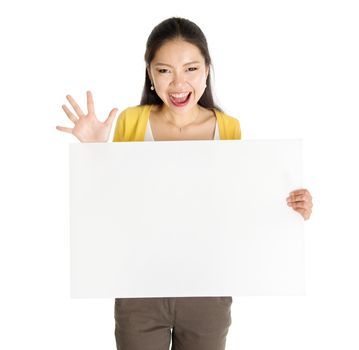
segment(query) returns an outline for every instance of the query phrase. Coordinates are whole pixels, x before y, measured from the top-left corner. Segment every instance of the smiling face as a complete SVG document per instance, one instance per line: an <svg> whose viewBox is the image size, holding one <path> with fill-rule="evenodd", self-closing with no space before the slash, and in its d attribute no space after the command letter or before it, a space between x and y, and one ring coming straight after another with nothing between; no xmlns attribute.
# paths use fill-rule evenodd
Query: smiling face
<svg viewBox="0 0 359 350"><path fill-rule="evenodd" d="M209 70L200 51L196 46L181 39L176 39L163 44L157 51L148 69L148 73L157 94L168 108L177 113L186 113L196 106L199 100L205 91L207 78Z"/></svg>

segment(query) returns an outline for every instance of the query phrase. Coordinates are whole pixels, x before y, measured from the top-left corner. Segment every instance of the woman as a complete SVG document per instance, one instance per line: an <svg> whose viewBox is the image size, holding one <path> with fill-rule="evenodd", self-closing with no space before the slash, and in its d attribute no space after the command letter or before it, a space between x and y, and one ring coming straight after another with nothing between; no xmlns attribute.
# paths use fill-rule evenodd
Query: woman
<svg viewBox="0 0 359 350"><path fill-rule="evenodd" d="M216 139L240 139L240 125L238 120L227 115L213 102L210 74L211 61L205 36L199 27L191 21L181 18L169 18L155 27L148 38L145 55L146 67L144 88L140 105L128 108L121 113L116 124L113 141L209 140ZM173 349L190 350L221 350L225 348L226 337L231 321L230 309L232 301L231 297L188 297L183 298L123 298L115 300L116 339L117 349L167 350L172 339ZM95 115L93 98L91 92L87 92L87 116L69 94L67 98L77 115L76 117L65 105L62 106L69 119L75 124L73 128L57 127L58 130L71 133L82 142L107 142L117 110L113 109L104 123L98 121ZM287 199L287 204L307 219L311 216L312 201L310 193L303 188L292 192Z"/></svg>

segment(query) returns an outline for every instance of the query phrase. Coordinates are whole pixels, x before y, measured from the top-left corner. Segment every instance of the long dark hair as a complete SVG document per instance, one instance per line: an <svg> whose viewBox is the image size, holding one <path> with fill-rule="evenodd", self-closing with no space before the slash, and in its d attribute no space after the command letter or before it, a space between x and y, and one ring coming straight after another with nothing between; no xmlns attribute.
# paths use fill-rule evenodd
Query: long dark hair
<svg viewBox="0 0 359 350"><path fill-rule="evenodd" d="M163 21L154 27L148 38L146 46L146 51L144 57L146 63L145 82L142 94L140 105L151 104L160 105L164 103L157 94L155 90L150 90L151 82L148 75L147 68L153 60L158 49L167 42L178 38L197 46L204 58L206 64L209 68L209 71L206 82L207 86L203 94L198 102L199 105L206 108L215 108L218 110L223 112L221 108L215 104L212 93L210 69L212 65L207 43L205 36L201 29L194 23L186 19L178 17L172 17Z"/></svg>

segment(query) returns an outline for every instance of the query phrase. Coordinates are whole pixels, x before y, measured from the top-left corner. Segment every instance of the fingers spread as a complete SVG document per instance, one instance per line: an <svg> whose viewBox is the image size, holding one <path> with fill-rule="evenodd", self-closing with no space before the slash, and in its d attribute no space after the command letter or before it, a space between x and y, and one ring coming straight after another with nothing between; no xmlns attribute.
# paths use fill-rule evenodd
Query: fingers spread
<svg viewBox="0 0 359 350"><path fill-rule="evenodd" d="M83 112L79 106L73 98L69 95L66 96L66 97L73 108L79 117L83 117L85 116Z"/></svg>
<svg viewBox="0 0 359 350"><path fill-rule="evenodd" d="M62 105L62 107L64 111L70 120L75 124L77 123L78 119L67 107L66 105Z"/></svg>
<svg viewBox="0 0 359 350"><path fill-rule="evenodd" d="M88 113L91 114L95 114L94 104L93 97L91 91L87 91L87 105Z"/></svg>
<svg viewBox="0 0 359 350"><path fill-rule="evenodd" d="M72 130L74 129L71 128L59 126L56 126L56 128L57 130L65 132L70 133L72 134Z"/></svg>
<svg viewBox="0 0 359 350"><path fill-rule="evenodd" d="M106 119L105 123L112 125L112 123L115 117L118 110L119 109L115 108L114 109L113 108L109 114L108 118Z"/></svg>

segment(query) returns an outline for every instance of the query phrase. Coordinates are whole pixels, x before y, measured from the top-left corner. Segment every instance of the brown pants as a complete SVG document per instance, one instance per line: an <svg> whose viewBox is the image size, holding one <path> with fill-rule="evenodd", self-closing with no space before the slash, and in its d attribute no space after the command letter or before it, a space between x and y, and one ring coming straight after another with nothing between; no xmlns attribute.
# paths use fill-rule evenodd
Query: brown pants
<svg viewBox="0 0 359 350"><path fill-rule="evenodd" d="M115 299L115 320L116 324L115 331L117 350L168 350L172 339L172 350L224 350L228 331L231 324L231 311L232 297L180 297L178 298L125 298Z"/></svg>

